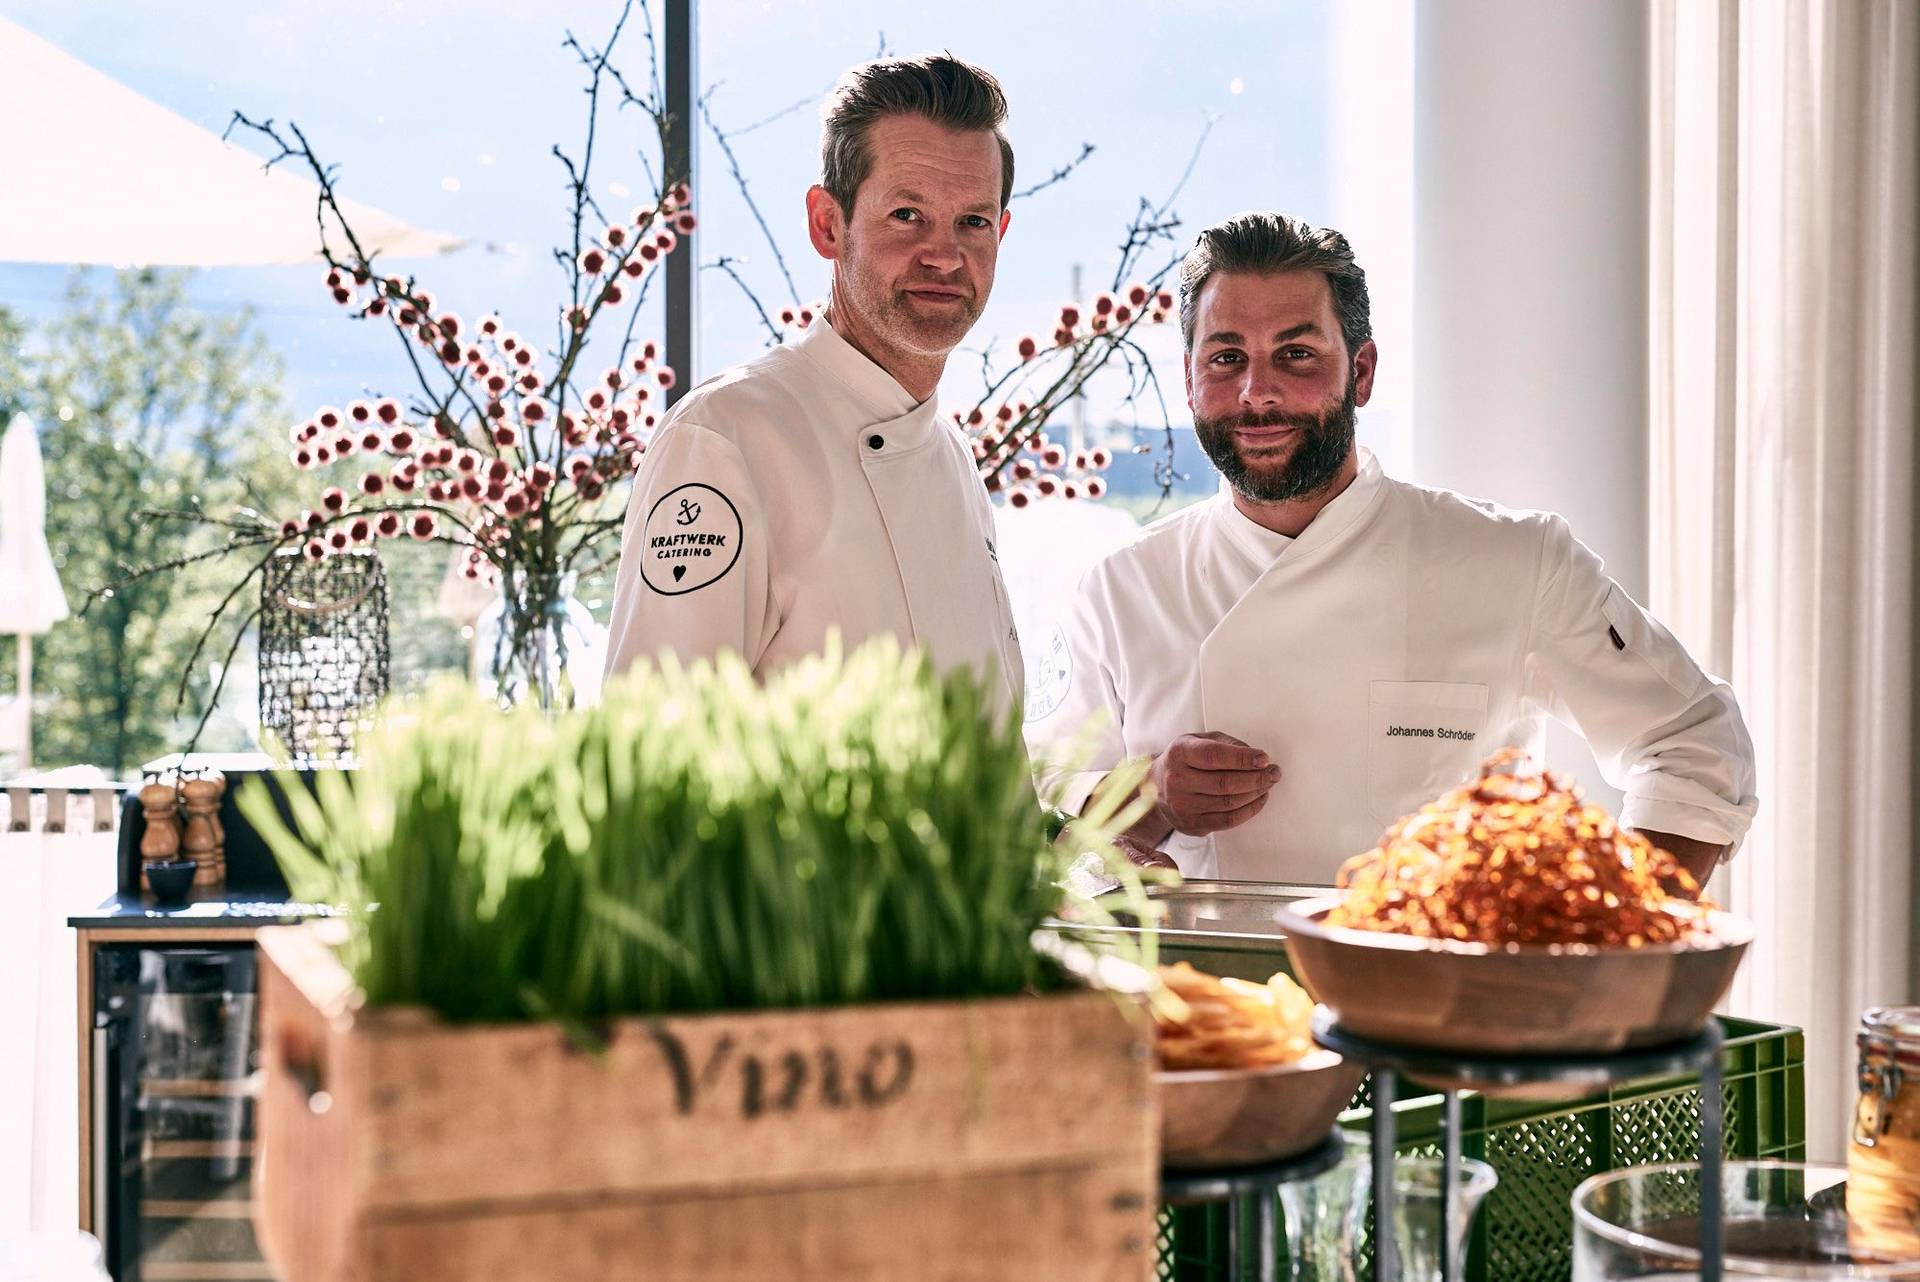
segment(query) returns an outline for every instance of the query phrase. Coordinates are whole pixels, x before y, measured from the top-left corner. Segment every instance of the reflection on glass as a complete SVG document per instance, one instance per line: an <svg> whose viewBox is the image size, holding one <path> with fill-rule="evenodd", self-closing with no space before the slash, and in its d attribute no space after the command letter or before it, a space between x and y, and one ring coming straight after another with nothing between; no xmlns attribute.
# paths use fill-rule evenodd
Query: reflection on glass
<svg viewBox="0 0 1920 1282"><path fill-rule="evenodd" d="M96 1020L106 1053L94 1071L107 1074L106 1113L96 1118L106 1250L112 1276L125 1282L141 1279L254 1278L266 1276L251 1226L255 1044L255 972L251 946L153 948L129 945L104 947L98 955Z"/></svg>

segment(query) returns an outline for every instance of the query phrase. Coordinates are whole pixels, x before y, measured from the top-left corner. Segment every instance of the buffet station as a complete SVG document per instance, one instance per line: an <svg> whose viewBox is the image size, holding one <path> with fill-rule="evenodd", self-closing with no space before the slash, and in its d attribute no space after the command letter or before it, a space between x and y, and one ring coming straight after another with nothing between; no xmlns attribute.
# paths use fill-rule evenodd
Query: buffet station
<svg viewBox="0 0 1920 1282"><path fill-rule="evenodd" d="M257 952L217 967L259 985L243 1046L196 1068L249 1142L225 1148L261 1259L203 1275L307 1282L602 1277L665 1279L1539 1279L1920 1277L1920 1009L1869 1010L1862 1019L1860 1101L1846 1166L1807 1165L1799 1032L1715 1015L1753 935L1748 923L1704 903L1680 865L1553 775L1507 757L1395 824L1330 887L1191 881L1136 870L1109 843L1130 817L1114 800L1059 831L1033 803L1017 735L969 685L880 650L801 667L761 688L724 666L651 674L562 719L433 696L371 734L356 769L248 781L225 813L285 873L286 903L256 910ZM233 936L216 884L167 909L137 880L127 913ZM110 1178L94 1170L102 1231L141 1234ZM159 1258L120 1251L118 1277L188 1277ZM1063 892L1090 854L1102 862L1103 893ZM131 1029L116 1045L156 1046L154 1029Z"/></svg>

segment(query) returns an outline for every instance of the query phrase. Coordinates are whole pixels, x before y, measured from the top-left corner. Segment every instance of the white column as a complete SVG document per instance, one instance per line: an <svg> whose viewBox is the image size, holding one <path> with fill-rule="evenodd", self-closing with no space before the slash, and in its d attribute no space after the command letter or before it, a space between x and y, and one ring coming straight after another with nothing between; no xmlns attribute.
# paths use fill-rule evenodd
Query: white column
<svg viewBox="0 0 1920 1282"><path fill-rule="evenodd" d="M1624 0L1419 0L1415 36L1414 458L1416 479L1505 504L1560 512L1627 590L1644 602L1647 588L1648 34L1644 5ZM1558 736L1549 755L1595 785L1590 759L1570 736Z"/></svg>
<svg viewBox="0 0 1920 1282"><path fill-rule="evenodd" d="M1326 14L1331 90L1327 105L1328 224L1346 234L1368 278L1373 334L1380 354L1371 400L1358 419L1358 440L1373 450L1390 476L1417 477L1414 440L1419 407L1414 392L1414 138L1415 0L1338 0Z"/></svg>

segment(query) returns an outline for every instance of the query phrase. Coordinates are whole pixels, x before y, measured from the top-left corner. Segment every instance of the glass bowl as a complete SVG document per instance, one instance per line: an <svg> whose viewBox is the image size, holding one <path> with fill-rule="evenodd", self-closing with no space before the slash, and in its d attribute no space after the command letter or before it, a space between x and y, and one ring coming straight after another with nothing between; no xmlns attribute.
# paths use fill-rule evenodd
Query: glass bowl
<svg viewBox="0 0 1920 1282"><path fill-rule="evenodd" d="M1898 1279L1920 1282L1920 1260L1895 1258L1877 1247L1859 1222L1848 1219L1845 1204L1846 1169L1841 1166L1765 1161L1728 1161L1723 1172L1724 1262L1722 1276L1728 1279ZM1591 1177L1574 1191L1574 1282L1623 1282L1628 1279L1690 1280L1700 1277L1699 1218L1701 1203L1697 1162L1628 1168Z"/></svg>

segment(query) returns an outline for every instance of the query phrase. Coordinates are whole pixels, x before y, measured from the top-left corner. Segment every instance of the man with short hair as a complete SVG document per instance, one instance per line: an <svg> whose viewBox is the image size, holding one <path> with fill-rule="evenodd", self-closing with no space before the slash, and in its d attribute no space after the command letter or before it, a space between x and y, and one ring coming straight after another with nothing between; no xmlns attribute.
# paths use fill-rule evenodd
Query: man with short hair
<svg viewBox="0 0 1920 1282"><path fill-rule="evenodd" d="M673 408L649 442L628 512L613 611L609 673L667 652L688 659L736 650L760 676L818 651L836 630L849 648L882 633L927 650L942 670L967 665L989 679L1011 707L1024 671L994 546L991 510L968 444L937 412L934 394L948 355L978 319L992 284L1014 173L1001 88L988 73L946 54L866 63L843 76L824 110L822 179L806 195L808 233L816 251L834 264L827 313L792 343L704 381Z"/></svg>
<svg viewBox="0 0 1920 1282"><path fill-rule="evenodd" d="M1753 748L1730 690L1700 670L1677 641L1612 581L1558 515L1509 509L1389 478L1355 439L1356 410L1370 399L1376 363L1365 277L1342 235L1274 213L1248 213L1203 231L1183 264L1180 292L1187 392L1200 444L1223 476L1222 494L1162 519L1089 573L1047 681L1026 700L1032 748L1061 764L1093 723L1092 759L1076 772L1059 763L1043 772L1076 811L1118 763L1146 756L1156 801L1130 835L1136 861L1176 865L1189 876L1326 884L1345 860L1373 846L1387 825L1476 774L1481 760L1505 746L1540 754L1548 715L1584 734L1609 781L1626 793L1621 822L1675 855L1700 882L1743 836L1755 810Z"/></svg>

